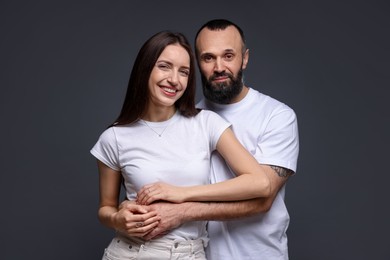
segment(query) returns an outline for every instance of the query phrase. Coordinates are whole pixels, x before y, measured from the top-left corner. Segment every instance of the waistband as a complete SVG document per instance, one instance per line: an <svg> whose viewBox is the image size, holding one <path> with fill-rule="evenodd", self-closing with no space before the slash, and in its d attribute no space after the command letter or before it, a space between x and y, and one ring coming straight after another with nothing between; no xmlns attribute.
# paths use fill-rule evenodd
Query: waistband
<svg viewBox="0 0 390 260"><path fill-rule="evenodd" d="M159 238L147 241L136 237L128 237L117 233L117 237L126 243L135 247L138 247L146 249L149 247L159 250L169 250L173 252L183 252L183 253L191 251L191 252L196 251L203 250L207 246L207 242L203 241L202 239L190 240L176 240L164 238Z"/></svg>

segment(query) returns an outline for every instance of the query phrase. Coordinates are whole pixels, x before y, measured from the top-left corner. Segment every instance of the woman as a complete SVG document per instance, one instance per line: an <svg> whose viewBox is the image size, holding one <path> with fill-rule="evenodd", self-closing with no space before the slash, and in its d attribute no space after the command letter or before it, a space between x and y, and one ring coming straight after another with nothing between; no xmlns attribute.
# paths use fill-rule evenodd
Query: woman
<svg viewBox="0 0 390 260"><path fill-rule="evenodd" d="M154 211L149 212L141 205L134 205L133 214L125 218L133 220L124 229L123 224L124 217L118 210L120 188L122 176L127 198L131 200L137 199L137 191L139 204L148 204L156 200L163 199L178 202L186 200L237 200L268 196L270 188L269 180L256 161L241 145L234 136L229 124L216 114L210 111L198 111L195 107L195 70L193 53L187 40L182 34L164 31L156 34L144 43L136 59L132 70L124 103L120 115L112 125L104 131L91 152L98 160L100 184L100 203L98 215L102 223L117 230L117 235L106 250L102 259L205 259L204 248L207 244L206 222L201 221L186 223L162 237L147 242L141 238L157 226L159 218ZM209 181L211 153L215 150L219 152L238 176L228 181L210 185Z"/></svg>

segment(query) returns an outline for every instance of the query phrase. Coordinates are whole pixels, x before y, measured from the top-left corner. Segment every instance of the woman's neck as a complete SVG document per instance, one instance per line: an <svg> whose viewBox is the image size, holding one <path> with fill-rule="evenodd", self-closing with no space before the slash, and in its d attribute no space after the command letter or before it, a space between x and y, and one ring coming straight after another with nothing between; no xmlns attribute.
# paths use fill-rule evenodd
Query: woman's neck
<svg viewBox="0 0 390 260"><path fill-rule="evenodd" d="M142 119L147 121L154 122L160 122L169 120L175 114L176 110L176 109L173 105L172 107L158 108L149 108L147 112L142 116Z"/></svg>

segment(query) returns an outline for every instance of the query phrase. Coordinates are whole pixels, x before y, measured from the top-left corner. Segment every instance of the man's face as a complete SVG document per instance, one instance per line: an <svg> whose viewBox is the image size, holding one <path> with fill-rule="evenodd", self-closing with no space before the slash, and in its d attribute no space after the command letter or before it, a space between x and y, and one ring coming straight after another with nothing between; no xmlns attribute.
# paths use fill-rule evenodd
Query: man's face
<svg viewBox="0 0 390 260"><path fill-rule="evenodd" d="M205 97L210 100L217 103L226 104L235 102L237 96L240 94L243 87L242 73L246 66L248 59L248 53L247 49L243 55L242 50L243 43L238 31L234 26L229 26L224 30L212 31L206 28L203 29L199 34L196 42L196 46L198 51L198 60L203 86L203 92Z"/></svg>

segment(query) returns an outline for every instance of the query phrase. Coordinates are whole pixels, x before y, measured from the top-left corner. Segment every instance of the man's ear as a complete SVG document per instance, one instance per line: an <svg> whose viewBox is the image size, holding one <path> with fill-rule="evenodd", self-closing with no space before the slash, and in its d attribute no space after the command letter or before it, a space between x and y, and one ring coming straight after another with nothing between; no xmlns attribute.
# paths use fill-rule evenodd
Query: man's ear
<svg viewBox="0 0 390 260"><path fill-rule="evenodd" d="M246 67L249 60L249 49L246 49L245 53L243 54L243 58L242 69L244 70Z"/></svg>

